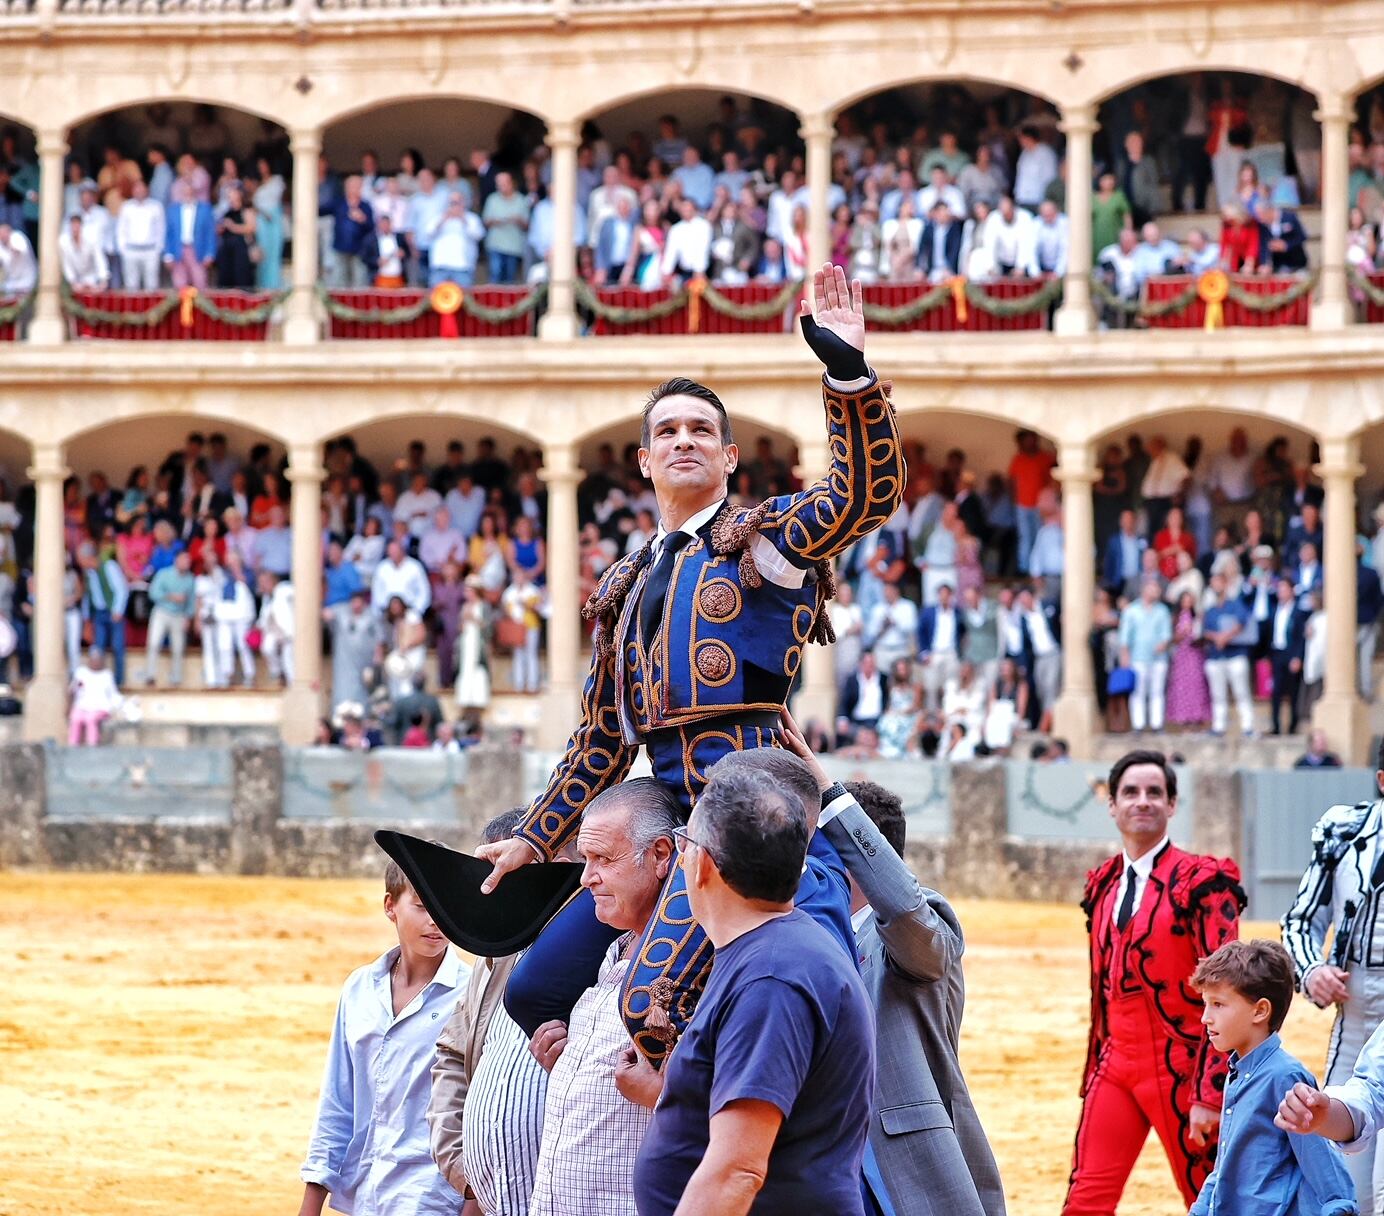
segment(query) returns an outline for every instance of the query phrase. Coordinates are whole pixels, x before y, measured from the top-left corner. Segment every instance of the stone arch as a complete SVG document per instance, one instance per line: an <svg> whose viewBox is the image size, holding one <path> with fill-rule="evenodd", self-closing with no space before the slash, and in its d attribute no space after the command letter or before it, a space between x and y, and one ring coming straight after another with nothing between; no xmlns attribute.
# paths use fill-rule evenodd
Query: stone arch
<svg viewBox="0 0 1384 1216"><path fill-rule="evenodd" d="M716 98L728 95L778 107L796 114L801 112L795 101L777 92L766 91L756 82L752 87L742 80L725 80L711 81L699 74L697 83L671 83L666 77L660 81L610 97L594 99L587 103L574 120L579 124L649 102L661 97L694 96Z"/></svg>
<svg viewBox="0 0 1384 1216"><path fill-rule="evenodd" d="M271 465L276 468L289 449L285 438L247 420L244 416L204 410L170 411L166 405L146 412L123 414L72 431L63 438L65 462L73 474L86 479L94 470L104 473L113 487L122 488L133 467L145 465L153 475L169 453L181 449L187 436L195 431L207 438L218 432L227 436L229 453L243 463L247 461L252 447L260 443L269 444Z"/></svg>
<svg viewBox="0 0 1384 1216"><path fill-rule="evenodd" d="M1044 88L1039 86L1037 78L1032 81L1023 79L1022 75L1010 77L961 71L953 73L943 71L922 73L904 68L898 75L872 79L868 87L859 88L830 102L826 108L832 118L853 106L879 94L908 88L913 86L956 85L967 87L974 85L1026 94L1060 109L1061 102Z"/></svg>
<svg viewBox="0 0 1384 1216"><path fill-rule="evenodd" d="M516 116L529 120L539 142L550 121L535 108L508 100L443 90L435 93L410 93L378 97L337 112L323 121L323 151L336 167L358 164L360 152L369 148L381 154L381 172L391 172L403 147L418 147L430 168L440 169L444 157L455 154L464 161L471 147L494 150L496 137L508 121ZM425 126L409 122L409 116L426 109L429 121Z"/></svg>

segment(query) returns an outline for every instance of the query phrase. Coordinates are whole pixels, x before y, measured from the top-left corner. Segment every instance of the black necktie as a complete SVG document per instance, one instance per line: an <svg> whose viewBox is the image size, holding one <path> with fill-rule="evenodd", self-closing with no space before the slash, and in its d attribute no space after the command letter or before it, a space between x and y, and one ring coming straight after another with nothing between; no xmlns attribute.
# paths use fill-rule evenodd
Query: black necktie
<svg viewBox="0 0 1384 1216"><path fill-rule="evenodd" d="M1135 907L1136 874L1132 864L1127 867L1125 893L1116 917L1116 928L1123 933L1132 918Z"/></svg>
<svg viewBox="0 0 1384 1216"><path fill-rule="evenodd" d="M678 554L693 538L690 534L679 530L667 534L662 542L658 557L644 586L640 603L640 621L641 637L646 645L650 643L659 625L672 571Z"/></svg>

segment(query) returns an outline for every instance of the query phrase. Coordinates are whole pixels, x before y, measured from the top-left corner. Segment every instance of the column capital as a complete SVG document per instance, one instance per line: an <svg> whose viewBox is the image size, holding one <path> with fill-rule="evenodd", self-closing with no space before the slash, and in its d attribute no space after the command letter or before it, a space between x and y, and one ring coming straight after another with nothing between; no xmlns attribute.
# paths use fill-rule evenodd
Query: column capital
<svg viewBox="0 0 1384 1216"><path fill-rule="evenodd" d="M544 143L554 152L560 147L575 149L580 145L580 124L570 121L555 121L549 123Z"/></svg>
<svg viewBox="0 0 1384 1216"><path fill-rule="evenodd" d="M1094 104L1082 103L1069 105L1061 108L1059 128L1065 135L1093 135L1099 128L1097 117L1097 108Z"/></svg>
<svg viewBox="0 0 1384 1216"><path fill-rule="evenodd" d="M539 471L539 477L545 483L552 486L575 484L581 481L584 475L578 461L578 451L575 444L555 441L544 445L542 450L544 462Z"/></svg>
<svg viewBox="0 0 1384 1216"><path fill-rule="evenodd" d="M318 445L313 445L309 447L295 446L289 450L289 464L284 475L291 483L302 482L322 482L327 474L321 464Z"/></svg>
<svg viewBox="0 0 1384 1216"><path fill-rule="evenodd" d="M35 444L32 450L32 463L25 471L30 480L36 482L52 480L62 482L72 473L65 463L65 452L62 444Z"/></svg>
<svg viewBox="0 0 1384 1216"><path fill-rule="evenodd" d="M39 158L52 157L65 157L69 150L69 143L67 131L61 127L56 129L41 129L36 134L36 150Z"/></svg>
<svg viewBox="0 0 1384 1216"><path fill-rule="evenodd" d="M1365 465L1357 462L1352 463L1320 463L1313 466L1313 472L1325 482L1341 480L1352 484L1367 471Z"/></svg>
<svg viewBox="0 0 1384 1216"><path fill-rule="evenodd" d="M295 159L301 156L315 157L321 154L322 148L322 138L323 132L319 126L309 128L295 128L290 131L290 152Z"/></svg>
<svg viewBox="0 0 1384 1216"><path fill-rule="evenodd" d="M1348 94L1330 94L1320 96L1318 108L1313 112L1313 117L1324 126L1330 124L1348 127L1356 119L1356 110Z"/></svg>
<svg viewBox="0 0 1384 1216"><path fill-rule="evenodd" d="M811 142L815 139L825 138L829 140L834 137L836 129L835 124L835 117L832 113L804 114L799 129L799 135L806 142Z"/></svg>
<svg viewBox="0 0 1384 1216"><path fill-rule="evenodd" d="M1360 442L1358 436L1347 436L1340 438L1320 438L1319 443L1319 461L1313 472L1325 479L1333 477L1357 479L1365 470L1360 462Z"/></svg>
<svg viewBox="0 0 1384 1216"><path fill-rule="evenodd" d="M1077 484L1084 482L1090 484L1099 479L1100 474L1095 465L1093 446L1089 441L1062 442L1058 448L1058 465L1053 471L1054 478L1060 482Z"/></svg>

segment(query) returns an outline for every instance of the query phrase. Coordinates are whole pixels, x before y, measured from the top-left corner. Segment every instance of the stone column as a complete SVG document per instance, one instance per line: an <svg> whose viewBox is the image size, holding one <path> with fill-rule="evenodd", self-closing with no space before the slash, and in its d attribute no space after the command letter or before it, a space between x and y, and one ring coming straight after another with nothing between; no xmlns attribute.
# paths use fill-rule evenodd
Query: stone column
<svg viewBox="0 0 1384 1216"><path fill-rule="evenodd" d="M230 872L244 875L262 875L270 872L275 855L274 827L283 815L284 756L279 744L237 744L232 749L232 793L230 847Z"/></svg>
<svg viewBox="0 0 1384 1216"><path fill-rule="evenodd" d="M288 300L283 332L285 341L296 344L317 343L320 338L320 328L316 313L316 288L318 277L317 199L321 132L317 127L291 131L293 166L291 294Z"/></svg>
<svg viewBox="0 0 1384 1216"><path fill-rule="evenodd" d="M283 697L282 738L287 745L304 745L311 741L322 704L322 553L321 486L324 476L316 445L296 446L291 450L287 478L291 482L292 582L294 589L295 628L293 681Z"/></svg>
<svg viewBox="0 0 1384 1216"><path fill-rule="evenodd" d="M551 609L548 624L548 677L545 709L537 745L561 748L577 723L582 682L577 490L582 474L575 445L556 441L545 446L542 474L548 493L546 537L547 573Z"/></svg>
<svg viewBox="0 0 1384 1216"><path fill-rule="evenodd" d="M33 618L35 672L25 697L24 738L30 741L65 740L67 672L64 644L63 588L65 569L64 517L62 497L63 482L71 471L64 466L65 452L60 444L37 444L33 451L33 465L27 471L35 486L35 514L33 572L33 601L40 609Z"/></svg>
<svg viewBox="0 0 1384 1216"><path fill-rule="evenodd" d="M1365 470L1359 459L1358 437L1321 441L1321 462L1314 470L1324 483L1324 601L1327 612L1327 658L1323 693L1313 712L1312 725L1326 731L1331 746L1349 763L1364 763L1369 740L1367 709L1357 696L1356 606L1357 600L1355 539L1356 531L1355 482Z"/></svg>
<svg viewBox="0 0 1384 1216"><path fill-rule="evenodd" d="M1095 107L1088 105L1075 105L1064 108L1061 128L1067 136L1067 179L1066 190L1069 243L1063 302L1054 319L1055 333L1080 336L1093 330L1090 281L1094 252L1092 248L1092 140L1098 126L1095 120Z"/></svg>
<svg viewBox="0 0 1384 1216"><path fill-rule="evenodd" d="M62 224L62 208L65 180L64 165L68 147L66 133L61 129L38 132L37 147L40 164L40 201L37 293L34 312L26 339L33 344L55 344L66 340L66 326L60 305L61 265L58 245Z"/></svg>
<svg viewBox="0 0 1384 1216"><path fill-rule="evenodd" d="M47 847L45 828L47 814L46 793L46 749L31 742L0 747L0 867L45 866L51 863Z"/></svg>
<svg viewBox="0 0 1384 1216"><path fill-rule="evenodd" d="M1345 262L1348 221L1348 133L1354 117L1353 108L1347 98L1333 95L1322 97L1322 105L1315 115L1322 127L1322 263L1320 277L1320 299L1312 304L1311 325L1312 329L1337 330L1350 323L1352 312L1348 297Z"/></svg>
<svg viewBox="0 0 1384 1216"><path fill-rule="evenodd" d="M830 732L833 728L837 701L834 652L831 647L809 644L804 647L801 668L802 674L800 687L794 702L794 715L801 726L814 719L824 724ZM797 472L804 484L809 484L826 473L830 465L830 454L822 436L815 433L810 443L799 440L799 458Z"/></svg>
<svg viewBox="0 0 1384 1216"><path fill-rule="evenodd" d="M553 204L553 244L549 259L549 291L546 311L539 322L539 337L560 341L576 338L578 331L573 285L576 275L576 249L573 217L576 202L577 152L580 131L575 123L563 122L550 125L547 141L551 154L551 196Z"/></svg>
<svg viewBox="0 0 1384 1216"><path fill-rule="evenodd" d="M806 264L808 276L830 259L830 217L828 213L828 193L831 177L831 149L835 129L832 115L826 113L807 116L799 132L806 145L806 176L810 199L808 223L808 246Z"/></svg>
<svg viewBox="0 0 1384 1216"><path fill-rule="evenodd" d="M1062 444L1056 476L1062 485L1064 556L1061 608L1062 620L1063 681L1061 694L1054 708L1053 733L1067 739L1074 757L1088 758L1098 729L1094 677L1088 643L1091 627L1095 584L1094 561L1094 528L1092 486L1098 475L1094 467L1091 446L1084 442Z"/></svg>

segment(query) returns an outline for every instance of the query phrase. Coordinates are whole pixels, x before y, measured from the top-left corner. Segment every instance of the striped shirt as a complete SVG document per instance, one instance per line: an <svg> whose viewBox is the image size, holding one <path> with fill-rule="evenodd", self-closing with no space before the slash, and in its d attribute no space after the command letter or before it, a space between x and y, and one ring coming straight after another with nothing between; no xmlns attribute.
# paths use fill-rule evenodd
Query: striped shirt
<svg viewBox="0 0 1384 1216"><path fill-rule="evenodd" d="M631 1041L621 1014L620 992L630 960L620 957L632 940L627 933L611 945L598 974L597 983L579 997L569 1020L567 1043L550 1074L542 1144L529 1216L637 1216L633 1190L633 1173L637 1154L653 1112L626 1100L615 1086L615 1070Z"/></svg>
<svg viewBox="0 0 1384 1216"><path fill-rule="evenodd" d="M544 1110L549 1078L529 1051L529 1039L500 1004L494 1014L479 1063L468 1089L463 1124L463 1164L466 1179L487 1216L527 1216L538 1159L544 1120Z"/></svg>

